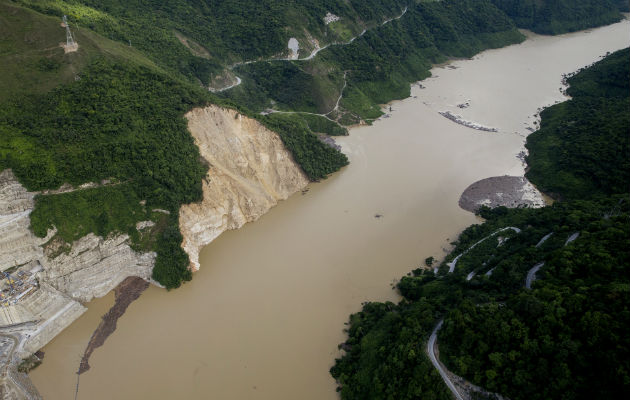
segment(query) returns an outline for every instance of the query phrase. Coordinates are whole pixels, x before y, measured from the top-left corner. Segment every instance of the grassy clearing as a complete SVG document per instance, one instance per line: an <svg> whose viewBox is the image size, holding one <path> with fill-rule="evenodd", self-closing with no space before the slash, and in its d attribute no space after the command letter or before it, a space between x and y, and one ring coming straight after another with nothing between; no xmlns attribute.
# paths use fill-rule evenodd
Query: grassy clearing
<svg viewBox="0 0 630 400"><path fill-rule="evenodd" d="M79 46L78 51L66 54L60 45L66 41L65 29L61 25L61 19L57 17L47 16L14 4L0 0L0 103L12 98L26 94L43 94L62 84L73 82L83 69L96 58L105 56L114 59L129 61L156 70L160 70L154 63L136 49L101 37L86 29L82 29L76 26L70 26Z"/></svg>

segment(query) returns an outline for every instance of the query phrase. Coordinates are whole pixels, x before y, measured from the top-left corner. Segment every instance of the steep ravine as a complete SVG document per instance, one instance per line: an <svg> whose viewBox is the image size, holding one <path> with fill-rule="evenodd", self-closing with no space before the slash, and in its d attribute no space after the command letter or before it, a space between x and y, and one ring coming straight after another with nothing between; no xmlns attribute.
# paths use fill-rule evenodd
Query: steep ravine
<svg viewBox="0 0 630 400"><path fill-rule="evenodd" d="M227 229L237 229L248 222L254 221L264 214L280 200L285 199L308 184L308 179L285 148L279 136L256 121L231 110L212 105L205 108L197 108L186 114L189 130L192 134L200 150L201 155L210 166L208 173L203 182L203 198L201 202L182 206L180 210L180 228L184 237L183 246L190 258L192 270L199 270L199 250Z"/></svg>

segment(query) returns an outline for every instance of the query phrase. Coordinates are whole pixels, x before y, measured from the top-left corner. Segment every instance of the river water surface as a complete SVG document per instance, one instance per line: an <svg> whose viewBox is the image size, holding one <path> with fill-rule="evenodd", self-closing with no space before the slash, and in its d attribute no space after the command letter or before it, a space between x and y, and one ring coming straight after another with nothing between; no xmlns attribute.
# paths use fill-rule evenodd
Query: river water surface
<svg viewBox="0 0 630 400"><path fill-rule="evenodd" d="M489 176L523 174L523 163L517 158L538 108L565 99L561 93L561 75L596 61L600 55L629 45L630 22L625 22L585 32L552 37L532 36L522 44L482 53L471 60L460 60L432 71L434 76L422 82L424 89L413 87L411 98L392 104L391 118L383 118L371 126L352 129L349 137L338 139L352 164L321 183L312 184L305 195L296 194L257 221L237 231L226 232L201 252L201 269L190 283L170 293L151 286L118 322L118 330L91 356L91 369L80 377L78 399L311 399L315 400L336 399L335 384L328 372L338 354L337 345L344 340L343 328L349 314L359 310L362 301L398 299L390 284L431 256L441 258L462 229L478 220L458 207L459 196L470 183ZM83 317L45 347L45 362L30 375L45 399L74 399L77 381L75 373L83 350L111 298L97 301ZM440 115L439 111L452 111L466 120L498 129L497 133L481 132L455 123ZM471 105L460 110L457 105L467 102Z"/></svg>

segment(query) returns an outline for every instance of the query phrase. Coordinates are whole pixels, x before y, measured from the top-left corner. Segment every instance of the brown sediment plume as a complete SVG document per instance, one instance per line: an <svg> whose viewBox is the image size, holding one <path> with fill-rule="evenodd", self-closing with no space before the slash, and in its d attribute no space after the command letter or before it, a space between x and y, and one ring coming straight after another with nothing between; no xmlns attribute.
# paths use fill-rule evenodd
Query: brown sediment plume
<svg viewBox="0 0 630 400"><path fill-rule="evenodd" d="M106 340L116 329L118 319L124 314L128 306L134 301L139 298L143 291L148 288L149 283L141 278L132 276L127 278L115 288L115 303L106 314L102 317L102 321L92 335L82 358L77 374L82 374L90 369L89 363L89 359L93 351L104 344Z"/></svg>

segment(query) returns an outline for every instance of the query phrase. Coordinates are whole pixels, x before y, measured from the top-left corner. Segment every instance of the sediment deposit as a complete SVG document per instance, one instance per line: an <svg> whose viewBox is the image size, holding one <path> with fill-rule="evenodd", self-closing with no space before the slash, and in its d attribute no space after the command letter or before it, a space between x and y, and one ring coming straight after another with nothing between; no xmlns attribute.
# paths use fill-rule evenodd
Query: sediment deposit
<svg viewBox="0 0 630 400"><path fill-rule="evenodd" d="M0 391L17 394L18 398L38 398L37 391L29 385L26 375L18 373L16 368L21 360L41 348L86 311L83 303L105 295L116 287L126 287L125 282L135 282L138 287L146 288L150 279L156 255L152 253L138 253L131 248L129 236L124 233L103 238L91 233L71 243L66 243L55 236L57 230L51 229L45 238L37 238L30 229L30 214L34 207L36 193L27 191L10 170L0 171L0 271L10 271L12 275L7 281L0 309L0 337L8 346L0 346L0 365L5 371L0 378ZM198 269L198 250L227 229L237 229L247 222L256 220L276 204L307 185L308 179L285 148L279 136L252 119L244 117L232 110L212 106L202 109L196 109L188 113L189 128L210 168L203 184L203 201L182 207L180 214L180 223L184 239L184 247L190 256L192 269ZM91 343L81 368L87 370L89 353L104 341L114 328L116 320L126 308L143 290L137 290L127 303L117 301L107 324L95 333L96 343ZM150 220L137 223L138 230L151 227ZM65 191L83 189L67 187Z"/></svg>
<svg viewBox="0 0 630 400"><path fill-rule="evenodd" d="M265 127L255 120L244 116L235 111L212 105L205 108L197 108L186 114L189 129L193 136L202 156L209 163L209 171L203 182L203 198L201 202L182 206L180 210L180 228L184 237L183 247L190 257L192 270L199 270L199 250L227 229L239 229L243 224L256 220L281 200L285 199L308 184L308 179L285 148L279 136Z"/></svg>
<svg viewBox="0 0 630 400"><path fill-rule="evenodd" d="M470 185L462 194L459 201L460 207L468 211L474 212L482 206L487 206L491 208L502 206L512 208L525 206L530 207L541 207L546 204L540 192L524 177L506 175L488 178L480 180Z"/></svg>
<svg viewBox="0 0 630 400"><path fill-rule="evenodd" d="M124 314L128 306L140 296L149 286L148 282L138 277L128 277L115 288L115 303L109 311L103 316L100 324L93 334L84 353L79 367L78 374L81 374L90 369L89 363L89 359L94 350L104 344L106 339L115 331L118 319Z"/></svg>

